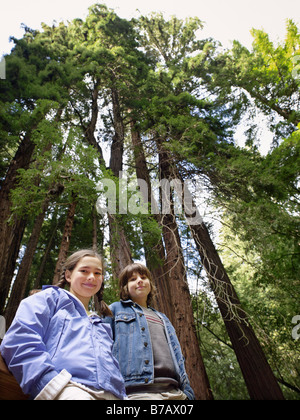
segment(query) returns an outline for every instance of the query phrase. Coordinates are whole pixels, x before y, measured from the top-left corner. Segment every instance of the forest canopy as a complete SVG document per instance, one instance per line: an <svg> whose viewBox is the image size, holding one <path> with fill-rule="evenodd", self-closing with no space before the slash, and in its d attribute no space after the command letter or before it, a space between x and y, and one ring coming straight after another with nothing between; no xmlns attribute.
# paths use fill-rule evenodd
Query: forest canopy
<svg viewBox="0 0 300 420"><path fill-rule="evenodd" d="M150 269L159 292L155 306L170 318L180 340L192 386L198 399L300 399L299 339L300 335L299 281L300 275L300 131L300 31L295 22L287 19L285 39L275 44L263 30L252 29L253 43L250 51L236 39L230 49L224 49L218 40L198 38L203 26L200 16L182 20L174 16L167 20L160 12L126 21L103 4L94 4L86 18L42 26L41 30L25 27L22 39L13 38L14 46L10 54L5 56L6 78L0 80L0 311L9 326L20 302L34 290L58 282L63 262L70 253L81 248L95 248L106 257L105 299L108 304L119 299L117 287L119 273L131 261L144 261ZM267 133L272 140L268 153L262 153L260 147Z"/></svg>

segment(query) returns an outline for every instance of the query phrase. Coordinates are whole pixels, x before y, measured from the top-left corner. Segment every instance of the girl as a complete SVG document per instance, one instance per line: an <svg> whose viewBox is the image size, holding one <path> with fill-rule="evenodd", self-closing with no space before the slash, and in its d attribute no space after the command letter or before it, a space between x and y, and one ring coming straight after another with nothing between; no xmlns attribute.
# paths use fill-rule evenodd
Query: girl
<svg viewBox="0 0 300 420"><path fill-rule="evenodd" d="M135 263L128 266L121 272L119 281L121 301L113 303L110 308L114 315L113 319L107 321L111 323L114 337L114 354L118 360L122 374L125 380L126 391L129 399L149 399L174 400L195 399L185 369L184 360L178 340L174 329L167 317L149 306L155 293L155 288L149 271L144 265Z"/></svg>
<svg viewBox="0 0 300 420"><path fill-rule="evenodd" d="M19 383L24 393L29 395L31 399L42 400L79 400L122 399L126 397L123 378L119 370L118 363L112 355L112 345L111 328L95 313L89 313L89 305L91 298L95 295L100 316L112 316L111 312L103 300L103 260L98 254L90 250L83 250L75 253L69 257L64 266L61 279L57 286L47 286L39 293L33 295L22 301L12 324L5 336L1 346L1 353L8 367ZM69 292L63 289L68 284Z"/></svg>

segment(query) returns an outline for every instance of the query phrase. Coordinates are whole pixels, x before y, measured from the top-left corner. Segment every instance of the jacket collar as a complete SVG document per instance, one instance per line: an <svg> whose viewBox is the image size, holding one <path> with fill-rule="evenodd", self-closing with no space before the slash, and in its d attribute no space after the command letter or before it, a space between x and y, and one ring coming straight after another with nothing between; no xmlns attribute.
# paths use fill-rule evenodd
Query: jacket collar
<svg viewBox="0 0 300 420"><path fill-rule="evenodd" d="M137 306L142 309L144 308L137 303L131 300L132 299L124 300L120 299L120 302L124 304L127 304L133 306ZM149 306L146 307L149 309L151 309L155 311L156 313L157 311L155 309Z"/></svg>
<svg viewBox="0 0 300 420"><path fill-rule="evenodd" d="M101 318L96 312L92 312L89 314L87 313L85 308L82 302L74 295L65 289L59 287L54 285L53 285L42 286L42 290L49 288L53 288L60 291L65 293L70 299L74 301L75 305L76 305L78 310L81 315L89 317L89 316L94 317L98 317L100 320Z"/></svg>

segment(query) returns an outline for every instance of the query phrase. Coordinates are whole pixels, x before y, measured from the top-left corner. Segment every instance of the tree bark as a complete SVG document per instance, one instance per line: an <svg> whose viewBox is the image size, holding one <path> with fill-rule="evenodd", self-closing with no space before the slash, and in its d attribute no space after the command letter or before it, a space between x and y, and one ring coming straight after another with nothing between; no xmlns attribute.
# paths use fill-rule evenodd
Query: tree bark
<svg viewBox="0 0 300 420"><path fill-rule="evenodd" d="M163 234L166 252L166 256L165 271L168 272L171 280L171 296L174 315L173 321L186 361L186 367L192 387L195 393L196 399L203 400L209 400L213 399L212 393L200 350L195 327L193 312L182 251L177 224L173 209L173 201L171 191L168 198L166 193L162 196L170 201L170 213L163 215L162 226L163 224ZM167 152L160 146L159 157L160 178L169 180L173 179L169 156Z"/></svg>
<svg viewBox="0 0 300 420"><path fill-rule="evenodd" d="M110 251L112 267L112 271L114 279L118 279L120 272L129 264L133 262L129 243L126 237L124 229L119 223L117 215L110 214L108 215L110 236ZM120 107L119 99L117 90L113 87L112 92L113 116L114 134L111 147L110 168L114 176L120 180L123 166L124 131L124 127Z"/></svg>
<svg viewBox="0 0 300 420"><path fill-rule="evenodd" d="M165 314L173 324L173 319L174 315L171 298L169 273L164 270L164 264L166 257L162 239L161 236L158 242L153 249L149 249L146 242L144 245L145 255L147 266L151 273L158 292L155 301L157 309ZM157 205L153 196L149 173L143 148L139 132L134 130L134 123L131 121L131 138L134 152L136 173L138 182L144 203L151 207ZM148 216L152 218L160 225L161 223L161 217L156 210L154 213ZM142 218L142 229L145 237L147 238L148 233L145 227ZM141 180L145 182L147 188L141 183Z"/></svg>
<svg viewBox="0 0 300 420"><path fill-rule="evenodd" d="M68 253L70 244L70 240L74 221L75 212L77 204L77 200L75 196L72 202L69 207L67 217L65 224L63 235L62 239L59 253L56 265L55 272L52 284L54 285L57 284L60 279L61 274L63 265L67 258Z"/></svg>
<svg viewBox="0 0 300 420"><path fill-rule="evenodd" d="M222 316L229 336L243 375L251 400L284 400L283 394L274 375L257 338L249 322L247 315L242 309L241 304L212 241L205 224L190 226L203 265L209 278Z"/></svg>
<svg viewBox="0 0 300 420"><path fill-rule="evenodd" d="M8 328L11 325L17 309L21 301L24 297L28 281L31 266L34 255L39 238L46 211L45 206L42 211L35 221L34 227L26 248L26 251L24 255L14 282L12 290L9 299L5 312L5 317Z"/></svg>
<svg viewBox="0 0 300 420"><path fill-rule="evenodd" d="M26 219L18 219L14 217L10 221L11 213L11 206L10 193L15 186L16 186L18 170L22 168L27 170L35 147L31 140L30 134L26 134L19 147L11 163L7 172L6 177L1 186L0 195L0 282L0 313L3 313L5 303L9 290L11 279L13 275L16 260L18 256L20 245L26 224Z"/></svg>
<svg viewBox="0 0 300 420"><path fill-rule="evenodd" d="M110 237L110 249L113 277L117 279L122 269L132 262L130 247L125 234L124 230L118 221L116 215L112 215L108 214ZM111 92L113 107L113 113L114 135L112 140L110 163L109 167L115 177L119 178L119 175L122 170L123 149L124 139L124 129L117 90L113 88ZM83 123L79 111L75 109L75 110L78 115L88 143L98 151L98 157L100 165L105 165L102 149L97 142L95 137L95 133L99 110L98 105L98 93L97 82L92 92L91 114L91 118L87 127Z"/></svg>
<svg viewBox="0 0 300 420"><path fill-rule="evenodd" d="M17 274L13 286L5 312L6 325L9 327L15 315L17 309L21 301L24 297L28 283L29 276L32 263L42 228L45 217L51 198L52 197L61 193L62 189L61 185L57 185L56 187L50 188L47 196L43 204L41 212L37 217L29 240Z"/></svg>
<svg viewBox="0 0 300 420"><path fill-rule="evenodd" d="M39 289L41 286L42 278L46 265L47 262L51 253L52 247L53 249L54 241L58 225L57 214L57 209L55 209L53 214L52 215L51 223L50 232L52 232L50 238L44 251L42 260L40 265L39 270L34 283L33 288L34 289Z"/></svg>
<svg viewBox="0 0 300 420"><path fill-rule="evenodd" d="M251 326L247 315L242 308L240 301L224 267L219 255L210 236L209 232L202 219L189 191L185 189L186 195L183 200L185 204L188 204L189 209L195 209L194 214L186 213L186 218L197 247L201 261L209 279L213 291L221 314L242 372L251 400L284 400L283 394L262 349L260 344ZM178 178L182 179L177 172ZM191 224L191 215L193 220ZM184 191L184 187L180 190Z"/></svg>

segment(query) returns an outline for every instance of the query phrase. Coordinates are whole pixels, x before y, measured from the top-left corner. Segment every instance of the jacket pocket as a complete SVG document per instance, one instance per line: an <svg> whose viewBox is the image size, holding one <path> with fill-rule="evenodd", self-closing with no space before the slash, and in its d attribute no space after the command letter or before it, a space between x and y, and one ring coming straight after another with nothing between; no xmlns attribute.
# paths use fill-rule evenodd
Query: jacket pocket
<svg viewBox="0 0 300 420"><path fill-rule="evenodd" d="M130 314L126 313L118 313L115 318L115 323L116 333L119 334L124 334L126 335L131 334L134 332L136 317L135 313Z"/></svg>
<svg viewBox="0 0 300 420"><path fill-rule="evenodd" d="M113 349L114 355L119 363L120 369L124 379L131 377L132 373L135 369L136 352L138 351L138 346L136 334L137 322L135 313L130 314L122 312L117 314L114 319L115 327L115 341Z"/></svg>
<svg viewBox="0 0 300 420"><path fill-rule="evenodd" d="M47 343L47 347L51 360L53 360L58 351L60 347L61 341L63 334L66 329L66 326L68 322L67 316L63 316L65 317L59 317L54 324L52 328L52 333Z"/></svg>

